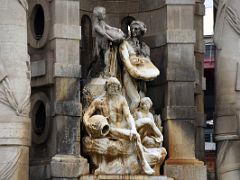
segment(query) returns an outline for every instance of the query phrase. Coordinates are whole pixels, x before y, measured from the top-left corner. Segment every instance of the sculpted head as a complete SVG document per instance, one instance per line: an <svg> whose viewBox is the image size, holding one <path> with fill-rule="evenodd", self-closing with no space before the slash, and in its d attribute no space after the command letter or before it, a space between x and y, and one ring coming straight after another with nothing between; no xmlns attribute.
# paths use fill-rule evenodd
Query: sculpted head
<svg viewBox="0 0 240 180"><path fill-rule="evenodd" d="M143 23L145 22L139 21L132 21L131 25L130 26L131 34L133 37L142 36L146 33L147 29L145 24Z"/></svg>
<svg viewBox="0 0 240 180"><path fill-rule="evenodd" d="M140 101L140 106L139 104L140 108L141 109L147 111L149 111L153 104L151 99L148 97L143 97Z"/></svg>
<svg viewBox="0 0 240 180"><path fill-rule="evenodd" d="M107 94L111 95L115 95L120 93L121 91L121 85L118 79L114 77L110 77L106 82L105 87Z"/></svg>
<svg viewBox="0 0 240 180"><path fill-rule="evenodd" d="M105 18L106 14L106 9L103 7L95 7L93 11L93 13L99 20L103 20Z"/></svg>

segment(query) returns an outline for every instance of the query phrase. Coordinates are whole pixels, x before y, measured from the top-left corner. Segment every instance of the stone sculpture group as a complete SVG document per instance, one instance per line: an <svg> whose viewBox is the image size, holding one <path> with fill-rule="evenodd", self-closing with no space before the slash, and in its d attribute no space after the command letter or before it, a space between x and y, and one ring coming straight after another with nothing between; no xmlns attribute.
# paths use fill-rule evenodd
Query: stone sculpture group
<svg viewBox="0 0 240 180"><path fill-rule="evenodd" d="M133 21L130 26L131 35L126 35L119 29L108 25L104 20L106 12L104 7L95 7L93 13L95 16L94 29L96 36L96 45L94 54L98 63L102 68L97 77L90 77L88 82L84 88L84 111L83 122L85 130L85 135L83 139L83 148L85 153L90 156L93 174L138 174L159 175L160 167L165 158L167 153L164 147L162 147L163 137L161 130L161 121L160 117L151 112L152 102L150 98L145 96L146 90L146 82L155 79L160 73L159 71L150 60L150 49L143 41L143 36L147 29L144 23L140 21ZM89 73L90 75L97 73Z"/></svg>

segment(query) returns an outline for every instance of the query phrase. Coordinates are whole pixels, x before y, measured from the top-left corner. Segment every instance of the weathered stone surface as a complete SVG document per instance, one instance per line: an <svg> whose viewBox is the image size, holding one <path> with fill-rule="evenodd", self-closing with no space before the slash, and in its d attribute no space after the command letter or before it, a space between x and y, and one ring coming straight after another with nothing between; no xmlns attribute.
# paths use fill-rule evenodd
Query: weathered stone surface
<svg viewBox="0 0 240 180"><path fill-rule="evenodd" d="M92 175L88 175L84 176L81 176L79 180L113 180L111 179L118 180L172 180L174 179L164 176L152 176L136 175L100 175L96 176Z"/></svg>
<svg viewBox="0 0 240 180"><path fill-rule="evenodd" d="M57 77L65 77L80 78L81 76L81 66L77 64L65 64L55 63L54 66L54 76Z"/></svg>
<svg viewBox="0 0 240 180"><path fill-rule="evenodd" d="M23 179L28 180L29 162L29 148L31 141L31 128L29 114L29 104L31 89L30 85L29 70L27 64L29 64L29 60L27 52L27 45L26 8L27 4L25 0L17 1L19 0L1 0L0 5L0 53L0 69L1 73L0 90L0 135L0 179L9 179L18 180Z"/></svg>
<svg viewBox="0 0 240 180"><path fill-rule="evenodd" d="M82 113L81 108L82 110L81 105L82 104L72 101L66 101L62 102L59 102L55 103L55 107L54 112L55 115L64 115L73 116L78 117L76 116L81 116L81 111Z"/></svg>
<svg viewBox="0 0 240 180"><path fill-rule="evenodd" d="M46 62L45 60L41 60L39 61L31 62L31 74L33 78L36 77L42 76L46 75Z"/></svg>
<svg viewBox="0 0 240 180"><path fill-rule="evenodd" d="M172 119L180 120L184 120L189 119L187 120L193 119L191 120L195 119L196 115L196 107L194 106L167 106L163 111L163 116L165 120L170 120L168 119L174 120Z"/></svg>
<svg viewBox="0 0 240 180"><path fill-rule="evenodd" d="M25 146L17 146L14 145L10 146L0 146L0 155L1 153L0 160L1 164L0 165L1 179L21 180L24 179L26 180L29 179L29 163L28 165L29 159L29 147Z"/></svg>
<svg viewBox="0 0 240 180"><path fill-rule="evenodd" d="M72 25L56 24L54 24L53 28L53 32L50 36L50 40L57 38L64 39L80 40L81 38L81 30L80 26Z"/></svg>
<svg viewBox="0 0 240 180"><path fill-rule="evenodd" d="M238 69L240 50L240 28L239 18L240 10L240 1L236 0L229 1L218 1L218 8L216 18L214 37L214 41L216 46L216 53L215 80L216 93L215 110L216 108L215 129L216 133L215 138L217 142L217 162L216 160L217 178L220 180L228 179L237 180L240 176L240 158L239 153L240 143L240 137L239 116L240 112L239 105L240 103L239 98L240 96L238 88L239 74Z"/></svg>
<svg viewBox="0 0 240 180"><path fill-rule="evenodd" d="M165 172L167 175L168 176L174 178L172 179L181 180L207 180L206 166L202 165L170 165L166 164L164 168Z"/></svg>
<svg viewBox="0 0 240 180"><path fill-rule="evenodd" d="M46 164L48 165L34 165L30 166L30 172L29 179L40 180L44 179L42 178L46 179L50 179L51 177L50 164Z"/></svg>
<svg viewBox="0 0 240 180"><path fill-rule="evenodd" d="M53 69L54 65L54 61L52 57L46 57L41 60L37 60L38 63L42 64L42 67L43 68L38 69L39 68L36 63L36 65L34 65L35 60L34 62L30 62L34 64L32 65L37 67L31 67L32 71L34 71L35 68L37 72L33 72L31 73L33 74L31 80L31 86L33 87L37 87L51 85L54 83ZM52 55L52 52L51 52L46 53L51 55L50 56ZM44 74L42 73L45 71L45 74L40 76L40 74ZM42 69L44 68L45 65L45 69L46 70ZM41 72L39 75L39 70ZM42 61L44 62L39 62ZM38 74L35 74L36 73Z"/></svg>
<svg viewBox="0 0 240 180"><path fill-rule="evenodd" d="M30 146L31 142L31 128L30 119L25 117L14 117L8 116L10 117L5 116L5 117L7 120L8 121L4 121L0 120L0 141L0 145L23 145Z"/></svg>
<svg viewBox="0 0 240 180"><path fill-rule="evenodd" d="M82 158L81 156L65 155L57 155L53 157L51 163L51 177L54 178L77 178L81 176L81 175L88 174L89 170L89 166L86 159Z"/></svg>

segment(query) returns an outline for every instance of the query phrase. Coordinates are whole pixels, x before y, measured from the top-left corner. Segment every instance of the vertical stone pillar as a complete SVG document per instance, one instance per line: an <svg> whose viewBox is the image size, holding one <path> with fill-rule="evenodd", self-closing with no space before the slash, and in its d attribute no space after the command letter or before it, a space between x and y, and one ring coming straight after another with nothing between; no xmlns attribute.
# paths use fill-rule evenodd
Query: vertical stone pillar
<svg viewBox="0 0 240 180"><path fill-rule="evenodd" d="M169 157L164 167L166 175L174 178L178 180L202 180L206 179L206 168L202 162L196 159L195 154L195 127L196 109L194 96L195 74L195 66L194 47L196 40L196 33L194 29L194 14L195 0L165 0L166 24L165 31L166 37L165 58L166 74L162 75L166 77L165 94L165 106L163 111L164 127L166 143Z"/></svg>
<svg viewBox="0 0 240 180"><path fill-rule="evenodd" d="M2 179L27 180L29 175L29 147L31 143L31 126L29 116L29 103L31 90L30 85L29 60L27 50L27 29L26 14L27 4L25 0L17 1L19 0L0 0L0 115L0 178Z"/></svg>
<svg viewBox="0 0 240 180"><path fill-rule="evenodd" d="M52 16L52 31L50 37L51 41L50 43L55 52L54 74L55 80L55 91L54 95L55 99L54 108L54 118L57 128L57 154L52 158L51 167L51 175L53 179L72 179L70 180L78 179L80 175L88 173L88 161L80 156L80 118L81 114L80 93L80 86L79 77L80 79L79 49L80 35L81 35L79 23L79 1L73 0L55 0L51 2Z"/></svg>
<svg viewBox="0 0 240 180"><path fill-rule="evenodd" d="M205 47L204 43L203 22L203 17L205 13L205 11L204 0L195 0L195 4L194 21L194 28L196 32L196 42L194 47L195 63L196 72L195 87L195 92L196 116L195 124L196 130L196 137L195 135L196 141L196 145L195 149L196 157L200 160L204 161L205 159L205 146L204 129L205 125L204 104L204 93L202 87L203 70L204 56L204 51Z"/></svg>
<svg viewBox="0 0 240 180"><path fill-rule="evenodd" d="M215 109L215 139L217 143L217 160L216 164L217 168L217 180L223 180L227 179L236 180L240 179L240 152L239 154L240 146L240 58L240 8L240 0L227 0L225 1L217 1L218 5L216 21L215 25L214 40L216 47L216 57L215 80L216 84Z"/></svg>

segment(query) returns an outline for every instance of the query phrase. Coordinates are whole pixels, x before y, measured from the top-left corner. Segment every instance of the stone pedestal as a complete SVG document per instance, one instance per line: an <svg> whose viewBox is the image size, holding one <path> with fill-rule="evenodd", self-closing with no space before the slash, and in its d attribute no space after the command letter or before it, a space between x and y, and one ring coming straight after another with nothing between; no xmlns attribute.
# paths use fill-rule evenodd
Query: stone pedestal
<svg viewBox="0 0 240 180"><path fill-rule="evenodd" d="M79 180L114 180L112 179L117 180L172 180L174 179L164 176L153 176L137 175L97 175L99 176L92 175L89 175L85 176L81 176Z"/></svg>
<svg viewBox="0 0 240 180"><path fill-rule="evenodd" d="M189 164L185 164L184 166L183 162L178 165L179 164L171 164L166 163L164 167L165 171L165 174L168 174L168 176L174 178L172 179L183 180L202 180L206 179L207 175L206 165L205 167L203 164L204 163Z"/></svg>
<svg viewBox="0 0 240 180"><path fill-rule="evenodd" d="M88 174L89 170L89 166L87 160L81 157L82 156L64 155L57 155L53 157L51 163L51 171L52 179L72 179L70 180L78 179L80 175Z"/></svg>

